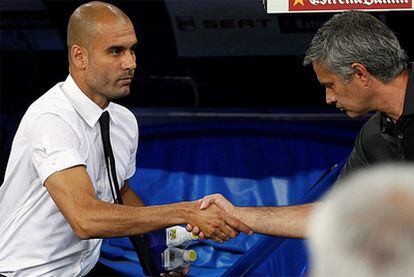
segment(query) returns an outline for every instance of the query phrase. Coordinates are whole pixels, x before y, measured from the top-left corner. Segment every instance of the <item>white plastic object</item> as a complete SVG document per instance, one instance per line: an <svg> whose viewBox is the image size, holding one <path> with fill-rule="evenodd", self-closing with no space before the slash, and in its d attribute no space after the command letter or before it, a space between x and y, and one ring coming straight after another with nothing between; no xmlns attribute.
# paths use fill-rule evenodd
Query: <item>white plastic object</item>
<svg viewBox="0 0 414 277"><path fill-rule="evenodd" d="M167 271L171 271L178 272L182 271L192 262L196 260L197 260L197 254L195 250L188 250L175 247L167 247L169 248L165 249L161 256L162 260L162 265Z"/></svg>
<svg viewBox="0 0 414 277"><path fill-rule="evenodd" d="M187 231L185 227L177 225L178 226L173 226L166 229L166 245L169 247L176 247L185 248L190 244L192 240L197 240L198 236L193 235L192 233Z"/></svg>

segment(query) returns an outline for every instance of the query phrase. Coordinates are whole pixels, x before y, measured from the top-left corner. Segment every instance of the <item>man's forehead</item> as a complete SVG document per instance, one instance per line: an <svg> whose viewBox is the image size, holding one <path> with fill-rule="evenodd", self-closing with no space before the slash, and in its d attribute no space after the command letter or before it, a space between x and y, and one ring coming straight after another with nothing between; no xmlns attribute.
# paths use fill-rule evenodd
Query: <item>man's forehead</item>
<svg viewBox="0 0 414 277"><path fill-rule="evenodd" d="M318 79L321 83L327 80L332 80L336 79L336 75L328 70L325 66L319 63L313 63L313 67L315 72Z"/></svg>
<svg viewBox="0 0 414 277"><path fill-rule="evenodd" d="M316 73L317 72L322 72L327 73L328 71L326 67L320 62L313 62L312 65Z"/></svg>
<svg viewBox="0 0 414 277"><path fill-rule="evenodd" d="M112 24L108 22L97 25L96 31L96 37L98 40L107 42L110 41L121 43L136 44L137 40L135 30L131 22L127 23L117 21Z"/></svg>
<svg viewBox="0 0 414 277"><path fill-rule="evenodd" d="M96 26L94 27L98 30L108 32L106 31L127 30L134 30L134 26L129 18L125 16L120 16L108 15L106 16L102 16L96 20L92 24Z"/></svg>

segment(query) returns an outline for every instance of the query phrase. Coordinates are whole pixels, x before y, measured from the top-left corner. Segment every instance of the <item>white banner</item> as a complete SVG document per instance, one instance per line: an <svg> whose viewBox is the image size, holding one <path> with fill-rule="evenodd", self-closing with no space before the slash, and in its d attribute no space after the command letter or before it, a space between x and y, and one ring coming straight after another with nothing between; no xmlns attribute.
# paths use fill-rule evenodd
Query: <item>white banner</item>
<svg viewBox="0 0 414 277"><path fill-rule="evenodd" d="M264 4L268 13L300 13L307 12L305 13L314 12L334 12L355 9L369 11L377 11L414 10L413 5L413 0L264 0Z"/></svg>
<svg viewBox="0 0 414 277"><path fill-rule="evenodd" d="M306 23L299 19L294 19L290 22L267 14L262 2L255 0L223 0L219 1L203 0L165 0L174 31L179 56L185 57L220 56L236 56L251 55L255 56L294 55L299 55L304 53L316 30L313 23Z"/></svg>

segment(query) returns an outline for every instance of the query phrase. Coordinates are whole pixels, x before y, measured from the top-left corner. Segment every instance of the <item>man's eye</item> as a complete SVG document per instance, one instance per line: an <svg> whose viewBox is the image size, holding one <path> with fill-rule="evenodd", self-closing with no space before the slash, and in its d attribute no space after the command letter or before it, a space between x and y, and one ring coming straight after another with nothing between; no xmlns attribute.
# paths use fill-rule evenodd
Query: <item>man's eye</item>
<svg viewBox="0 0 414 277"><path fill-rule="evenodd" d="M118 49L114 49L110 51L110 54L114 56L117 56L121 54L121 51Z"/></svg>

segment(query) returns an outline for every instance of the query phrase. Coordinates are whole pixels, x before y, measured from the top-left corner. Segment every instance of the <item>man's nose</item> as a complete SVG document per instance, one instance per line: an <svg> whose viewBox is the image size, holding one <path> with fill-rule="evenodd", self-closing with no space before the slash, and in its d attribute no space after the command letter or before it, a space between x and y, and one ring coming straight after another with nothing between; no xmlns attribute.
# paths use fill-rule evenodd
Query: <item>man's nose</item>
<svg viewBox="0 0 414 277"><path fill-rule="evenodd" d="M123 60L122 66L124 70L135 70L137 66L136 63L136 58L135 53L129 52L125 55L125 56Z"/></svg>
<svg viewBox="0 0 414 277"><path fill-rule="evenodd" d="M326 103L330 105L335 104L336 102L336 98L333 92L328 89L326 89Z"/></svg>

